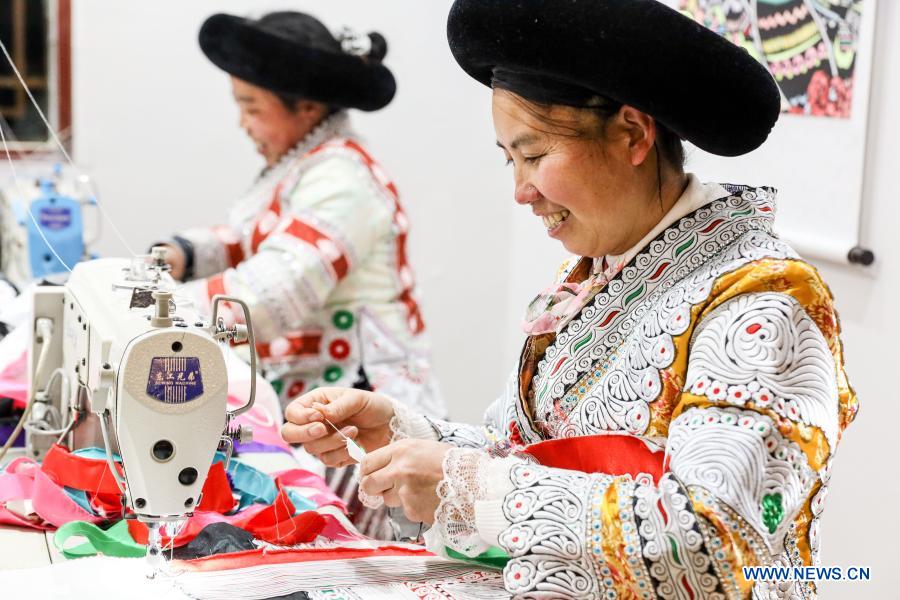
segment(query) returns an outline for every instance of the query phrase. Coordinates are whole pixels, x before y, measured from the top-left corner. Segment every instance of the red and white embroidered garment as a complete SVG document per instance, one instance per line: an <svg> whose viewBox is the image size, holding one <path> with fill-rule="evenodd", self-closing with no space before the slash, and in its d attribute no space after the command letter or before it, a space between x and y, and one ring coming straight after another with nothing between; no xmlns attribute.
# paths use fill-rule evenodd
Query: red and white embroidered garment
<svg viewBox="0 0 900 600"><path fill-rule="evenodd" d="M318 386L368 385L424 413L439 416L446 412L431 373L424 324L415 295L415 279L406 252L409 224L394 183L350 132L346 114L337 113L308 135L282 162L263 175L251 191L232 208L228 225L180 232L175 239L192 249L194 281L187 288L200 306L208 306L212 295L225 293L246 299L251 308L261 360L285 400ZM226 317L240 319L240 310Z"/></svg>

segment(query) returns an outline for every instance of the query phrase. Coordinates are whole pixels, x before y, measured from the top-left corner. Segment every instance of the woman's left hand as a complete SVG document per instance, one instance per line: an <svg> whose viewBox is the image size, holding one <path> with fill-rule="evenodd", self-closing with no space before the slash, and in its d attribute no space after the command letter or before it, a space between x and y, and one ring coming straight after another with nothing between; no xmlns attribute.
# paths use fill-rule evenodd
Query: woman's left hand
<svg viewBox="0 0 900 600"><path fill-rule="evenodd" d="M383 496L385 504L390 507L402 507L407 518L414 522L432 523L439 503L436 487L443 477L443 462L445 454L454 446L434 441L413 439L403 439L367 454L360 466L362 478L360 484L361 491L372 496Z"/></svg>

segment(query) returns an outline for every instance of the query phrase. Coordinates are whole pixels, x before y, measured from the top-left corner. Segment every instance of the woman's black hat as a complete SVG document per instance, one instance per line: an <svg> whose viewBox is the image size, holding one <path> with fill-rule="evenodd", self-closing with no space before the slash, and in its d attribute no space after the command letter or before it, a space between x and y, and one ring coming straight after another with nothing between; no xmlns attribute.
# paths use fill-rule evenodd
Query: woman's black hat
<svg viewBox="0 0 900 600"><path fill-rule="evenodd" d="M372 33L360 43L360 36L336 39L317 18L303 13L286 11L268 14L257 20L219 13L209 17L198 32L200 46L205 55L217 66L234 77L274 92L321 102L335 108L354 108L366 111L378 110L389 104L396 92L396 82L390 70L380 63L388 48L381 34Z"/></svg>
<svg viewBox="0 0 900 600"><path fill-rule="evenodd" d="M456 0L449 13L448 40L455 59L468 74L489 87L495 79L520 83L513 91L525 90L529 100L577 105L597 95L643 110L682 138L709 152L725 156L737 156L754 150L766 140L780 113L780 92L770 73L746 51L656 0Z"/></svg>

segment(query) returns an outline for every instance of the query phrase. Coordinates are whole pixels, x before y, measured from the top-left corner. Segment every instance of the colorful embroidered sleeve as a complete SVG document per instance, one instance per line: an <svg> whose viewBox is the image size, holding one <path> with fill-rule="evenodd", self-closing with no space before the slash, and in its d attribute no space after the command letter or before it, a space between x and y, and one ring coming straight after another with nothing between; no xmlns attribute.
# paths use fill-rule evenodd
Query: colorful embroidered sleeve
<svg viewBox="0 0 900 600"><path fill-rule="evenodd" d="M290 192L288 207L280 216L272 212L268 224L264 215L257 227L267 229L254 254L236 266L202 281L193 283L195 297L206 304L216 294L225 293L243 298L250 306L258 340L263 342L303 327L310 315L322 307L333 291L359 262L370 258L378 240L390 233L391 213L386 203L382 202L368 172L354 162L338 156L325 159L308 170Z"/></svg>
<svg viewBox="0 0 900 600"><path fill-rule="evenodd" d="M693 316L698 324L679 347L690 350L680 359L687 362L685 386L674 408L667 436L668 470L657 482L648 478L584 473L519 462L505 465L506 478L491 465L497 460L470 459L478 467L474 480L484 483L471 497L478 532L484 544L497 544L512 556L503 574L508 591L522 597L750 598L751 592L767 597L783 597L772 583L745 581L740 567L759 564L808 565L817 562L818 528L833 451L843 428L855 411L855 400L843 374L837 323L829 293L811 268L796 261L761 261L719 278L709 302L695 307ZM812 584L803 584L798 597L814 596Z"/></svg>

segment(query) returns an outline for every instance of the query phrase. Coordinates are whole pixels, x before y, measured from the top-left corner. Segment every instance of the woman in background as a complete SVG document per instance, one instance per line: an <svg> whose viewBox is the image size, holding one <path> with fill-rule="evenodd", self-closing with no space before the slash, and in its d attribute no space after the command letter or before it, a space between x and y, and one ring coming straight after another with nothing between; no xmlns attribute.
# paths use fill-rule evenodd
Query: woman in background
<svg viewBox="0 0 900 600"><path fill-rule="evenodd" d="M200 48L215 65L230 75L233 94L240 111L240 124L267 163L251 188L230 209L226 225L180 231L168 243L173 276L190 282L186 287L202 308L218 293L240 297L249 303L262 367L284 401L322 385L354 387L388 394L419 412L439 417L447 414L430 367L425 327L415 294L415 279L405 251L410 224L401 206L395 184L357 139L350 126L348 109L376 111L390 104L396 89L394 77L382 63L387 47L382 35L355 36L345 32L336 38L318 19L300 12L275 12L254 20L223 14L210 16L199 31ZM386 532L368 521L373 513L357 510L355 488L347 470L329 476L338 492L348 492L361 531Z"/></svg>

